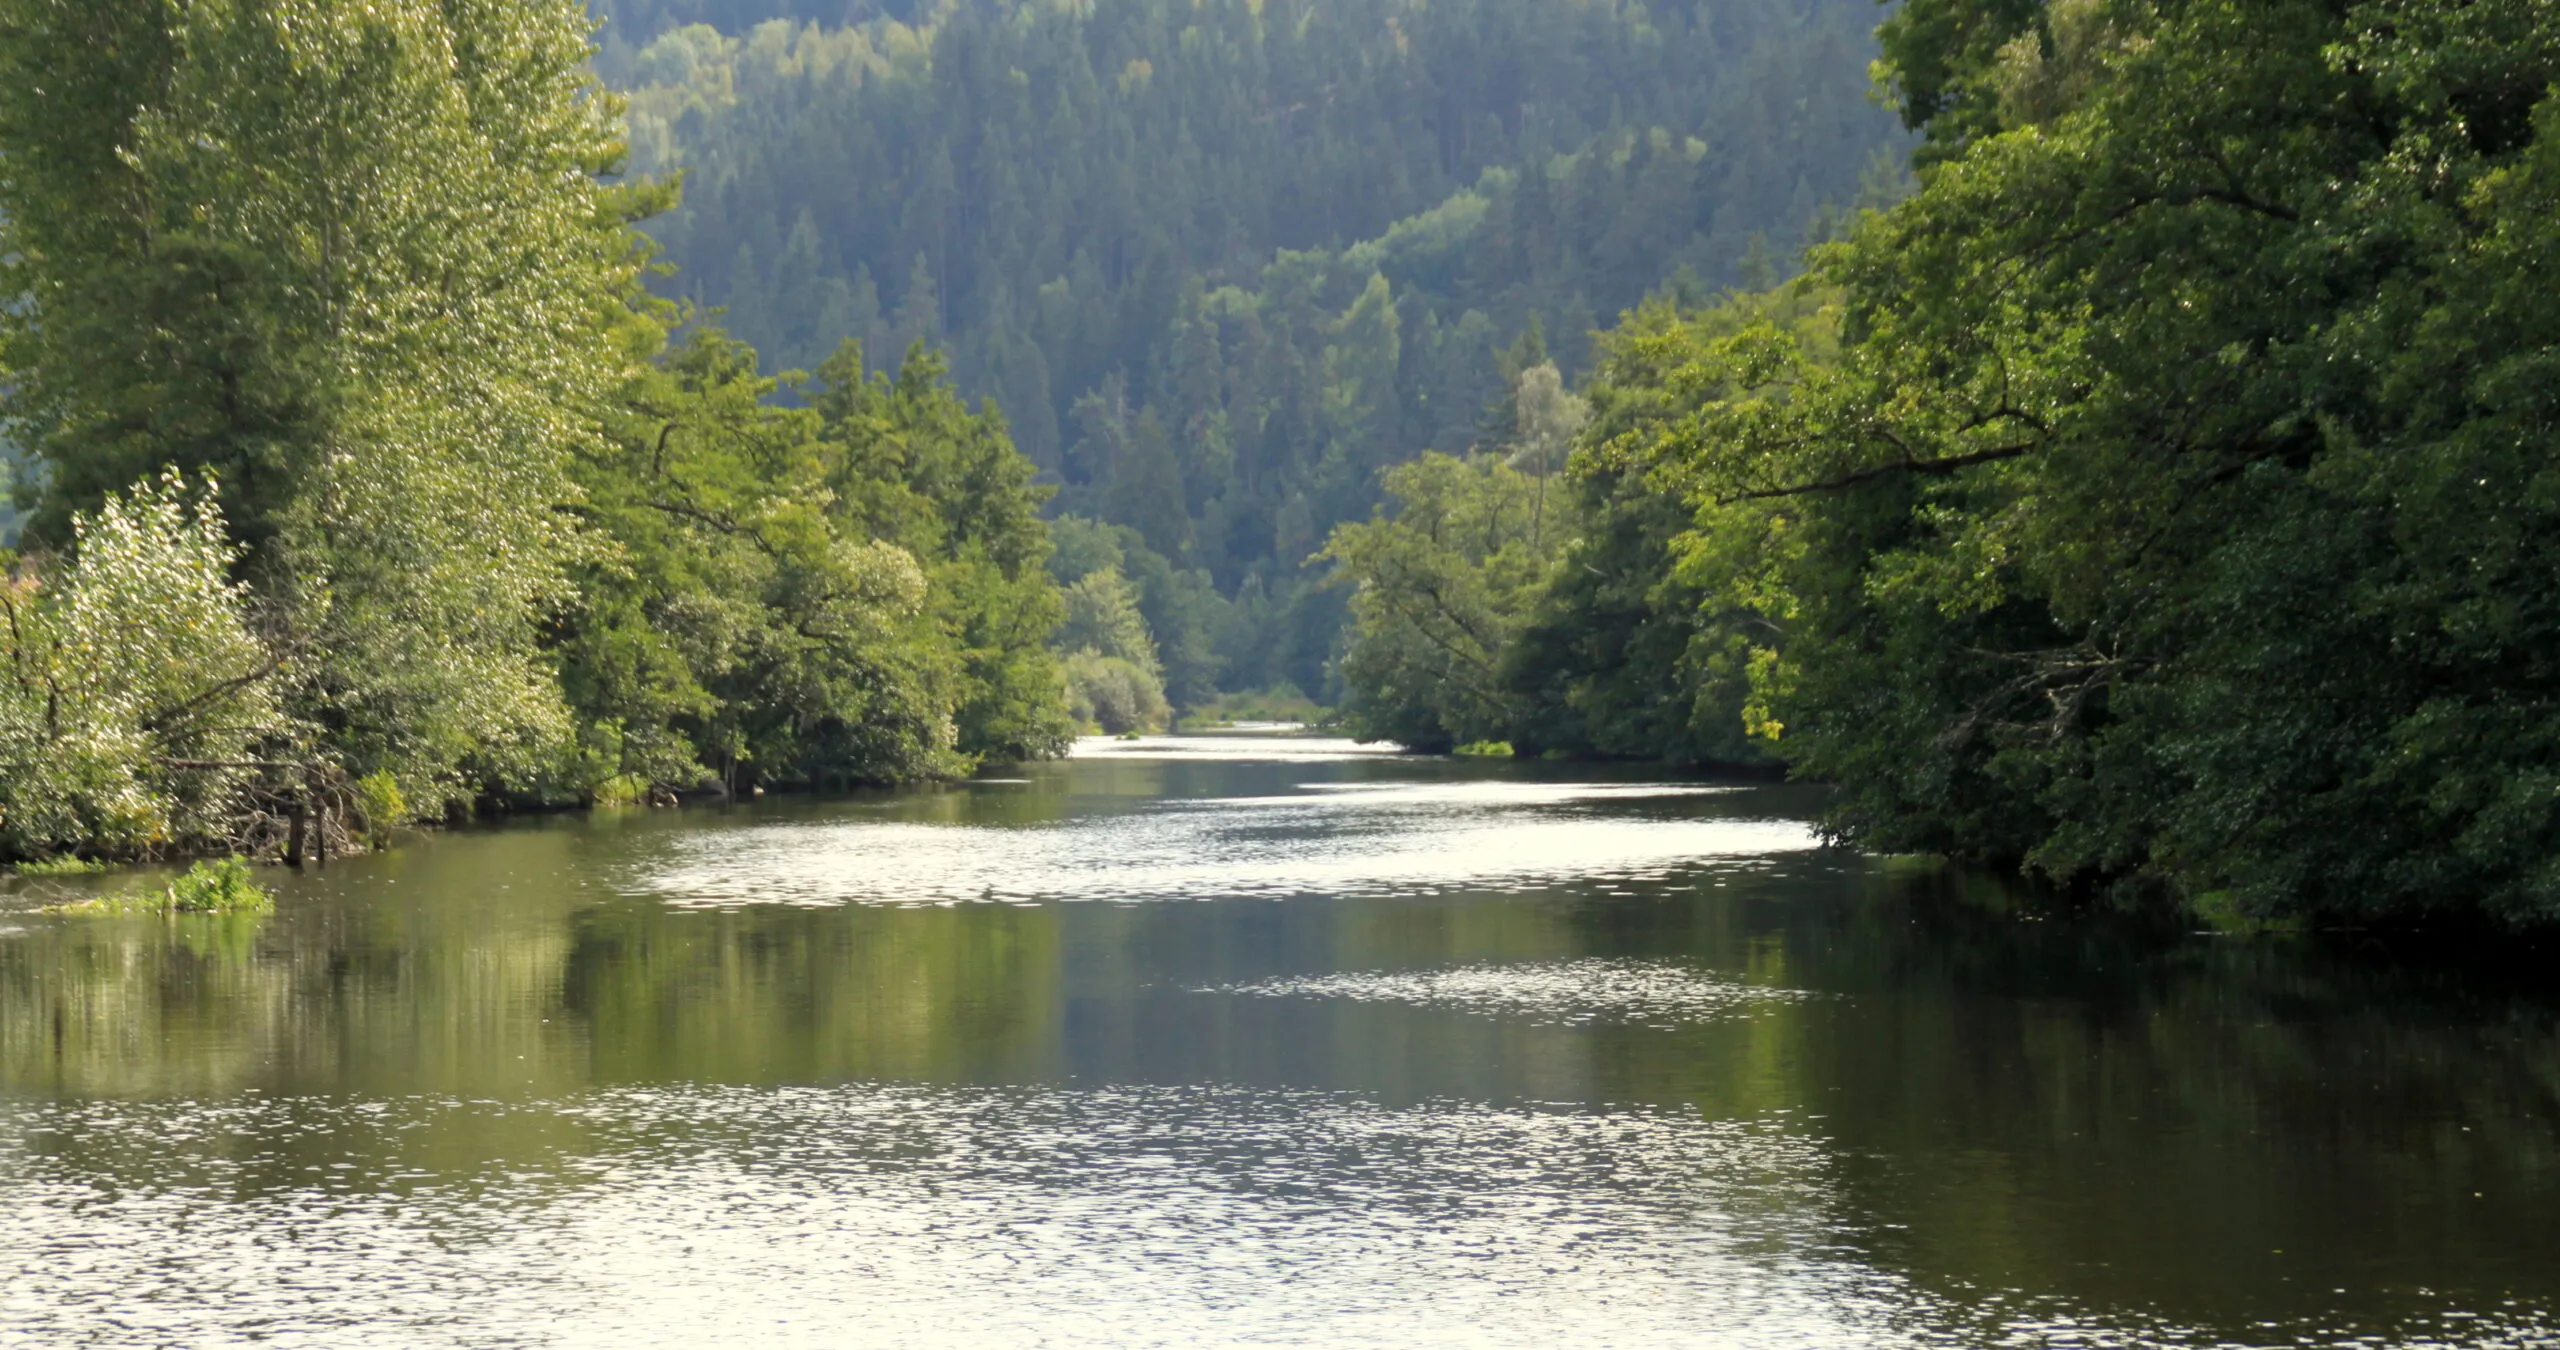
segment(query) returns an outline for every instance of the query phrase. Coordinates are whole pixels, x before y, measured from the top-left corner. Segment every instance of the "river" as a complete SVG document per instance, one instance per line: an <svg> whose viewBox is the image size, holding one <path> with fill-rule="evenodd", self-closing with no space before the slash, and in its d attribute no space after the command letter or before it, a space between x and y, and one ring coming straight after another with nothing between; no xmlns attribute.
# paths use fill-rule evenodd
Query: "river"
<svg viewBox="0 0 2560 1350"><path fill-rule="evenodd" d="M67 918L33 912L71 883L16 882L0 898L0 1345L1109 1347L2560 1346L2560 1000L2499 969L2319 940L2213 938L2108 917L2040 918L1997 885L1818 846L1805 788L1681 781L1647 770L1406 758L1336 741L1212 737L1087 743L1077 758L945 790L521 820L277 877L278 912L262 919Z"/></svg>

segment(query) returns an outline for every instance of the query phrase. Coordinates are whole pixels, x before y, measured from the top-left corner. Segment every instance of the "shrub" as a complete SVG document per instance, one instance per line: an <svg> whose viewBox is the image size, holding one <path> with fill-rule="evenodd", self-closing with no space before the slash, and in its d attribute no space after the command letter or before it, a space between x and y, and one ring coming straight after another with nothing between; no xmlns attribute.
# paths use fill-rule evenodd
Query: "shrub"
<svg viewBox="0 0 2560 1350"><path fill-rule="evenodd" d="M1159 677L1130 661L1085 650L1070 654L1064 661L1069 711L1078 722L1114 735L1133 731L1154 729L1165 725L1171 714Z"/></svg>
<svg viewBox="0 0 2560 1350"><path fill-rule="evenodd" d="M221 859L201 861L160 889L129 892L52 906L47 912L76 915L264 914L273 913L273 895L256 881L246 858L235 855Z"/></svg>
<svg viewBox="0 0 2560 1350"><path fill-rule="evenodd" d="M367 836L378 845L391 829L412 819L413 815L394 775L389 770L378 770L357 780L353 789Z"/></svg>
<svg viewBox="0 0 2560 1350"><path fill-rule="evenodd" d="M651 782L640 774L624 773L612 776L597 784L590 792L591 805L602 807L617 807L637 805L646 800Z"/></svg>
<svg viewBox="0 0 2560 1350"><path fill-rule="evenodd" d="M272 913L273 895L253 878L248 860L236 854L222 859L199 862L166 887L170 909L180 912L199 913Z"/></svg>
<svg viewBox="0 0 2560 1350"><path fill-rule="evenodd" d="M1284 682L1263 690L1222 693L1198 707L1183 719L1184 725L1211 728L1248 722L1265 723L1296 723L1307 726L1321 725L1331 717L1333 711L1314 701L1295 686Z"/></svg>
<svg viewBox="0 0 2560 1350"><path fill-rule="evenodd" d="M111 870L112 864L102 861L66 855L61 857L17 863L12 869L19 875L33 877L57 877L91 875Z"/></svg>
<svg viewBox="0 0 2560 1350"><path fill-rule="evenodd" d="M0 579L0 854L34 857L76 850L127 852L186 842L225 841L234 830L249 772L238 767L282 722L271 683L276 661L247 626L247 592L228 577L235 558L208 485L190 484L174 472L113 498L76 523L76 557L64 568Z"/></svg>

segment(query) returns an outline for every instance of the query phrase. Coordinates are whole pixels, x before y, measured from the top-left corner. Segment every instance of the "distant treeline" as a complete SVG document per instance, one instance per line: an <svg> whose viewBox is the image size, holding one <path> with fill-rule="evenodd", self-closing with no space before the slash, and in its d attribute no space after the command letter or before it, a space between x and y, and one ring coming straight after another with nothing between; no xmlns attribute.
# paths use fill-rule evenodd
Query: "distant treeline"
<svg viewBox="0 0 2560 1350"><path fill-rule="evenodd" d="M1177 707L1284 683L1323 695L1338 648L1343 596L1307 564L1335 524L1370 513L1384 468L1427 448L1462 452L1510 401L1501 356L1533 324L1567 373L1587 364L1588 334L1655 289L1771 283L1857 203L1899 193L1906 139L1868 96L1874 12L1867 0L1715 0L1659 6L1519 0L1115 0L849 9L830 0L611 0L599 68L630 95L635 167L685 174L684 204L646 226L680 268L663 289L707 308L780 364L814 365L850 334L883 360L921 339L947 349L959 388L997 398L1021 447L1062 490L1052 509L1135 530L1130 564L1162 578L1133 584Z"/></svg>

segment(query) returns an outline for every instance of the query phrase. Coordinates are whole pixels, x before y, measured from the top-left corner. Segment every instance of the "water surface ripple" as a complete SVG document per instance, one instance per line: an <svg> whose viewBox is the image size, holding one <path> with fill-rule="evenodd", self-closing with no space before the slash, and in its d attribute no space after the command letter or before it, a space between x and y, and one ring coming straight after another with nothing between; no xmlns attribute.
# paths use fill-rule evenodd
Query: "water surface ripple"
<svg viewBox="0 0 2560 1350"><path fill-rule="evenodd" d="M1422 760L1340 743L1268 737L1089 743L1080 758L946 791L521 821L288 876L269 919L79 920L39 912L33 887L0 890L0 1346L339 1347L1610 1347L2560 1347L2560 1006L2533 981L2313 943L2215 941L2105 917L2042 921L1999 884L1818 849L1802 790L1622 770Z"/></svg>
<svg viewBox="0 0 2560 1350"><path fill-rule="evenodd" d="M1711 859L1756 859L1813 848L1818 840L1802 820L1659 818L1611 810L1728 791L1698 785L1388 781L1356 784L1298 784L1293 795L1165 802L1137 812L1067 819L1029 829L873 820L745 826L686 835L631 879L631 890L683 905L1186 900L1239 896L1391 896L1497 886L1518 890L1573 882L1598 872L1657 879L1673 866Z"/></svg>
<svg viewBox="0 0 2560 1350"><path fill-rule="evenodd" d="M1475 965L1442 970L1341 973L1278 978L1204 989L1199 992L1282 998L1335 998L1449 1008L1547 1023L1629 1022L1658 1027L1746 1012L1754 1008L1808 997L1804 991L1714 978L1662 961L1589 958L1570 962Z"/></svg>

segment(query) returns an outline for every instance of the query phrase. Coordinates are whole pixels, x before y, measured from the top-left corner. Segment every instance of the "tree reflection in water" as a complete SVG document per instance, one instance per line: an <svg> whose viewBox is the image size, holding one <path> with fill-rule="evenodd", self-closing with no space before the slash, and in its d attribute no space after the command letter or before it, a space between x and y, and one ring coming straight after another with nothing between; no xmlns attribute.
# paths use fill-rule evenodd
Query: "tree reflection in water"
<svg viewBox="0 0 2560 1350"><path fill-rule="evenodd" d="M2204 939L2097 917L2041 918L1997 885L1808 848L1799 789L1659 783L1641 775L1291 749L1246 760L1162 742L953 791L544 821L435 839L286 881L271 919L66 919L15 912L0 940L0 1338L333 1341L361 1332L416 1343L1197 1344L1280 1338L1327 1344L2046 1344L2543 1343L2560 1327L2560 1025L2552 1001L2494 972L2388 961L2334 942Z"/></svg>

